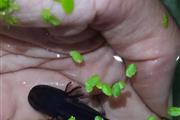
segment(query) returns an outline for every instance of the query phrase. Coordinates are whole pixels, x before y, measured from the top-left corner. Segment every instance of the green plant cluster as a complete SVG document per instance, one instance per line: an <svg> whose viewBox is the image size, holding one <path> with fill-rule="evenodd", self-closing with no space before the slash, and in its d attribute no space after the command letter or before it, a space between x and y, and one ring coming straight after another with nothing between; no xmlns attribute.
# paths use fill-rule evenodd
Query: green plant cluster
<svg viewBox="0 0 180 120"><path fill-rule="evenodd" d="M3 20L6 24L10 25L14 25L17 24L18 20L18 19L12 16L12 15L14 12L19 10L21 8L13 1L15 0L0 0L0 20ZM59 18L54 15L53 14L50 9L46 8L42 10L41 15L42 18L44 22L53 26L57 26L60 25L61 21ZM62 7L65 13L69 15L70 14L73 12L74 8L74 0L54 0L54 1L59 3Z"/></svg>
<svg viewBox="0 0 180 120"><path fill-rule="evenodd" d="M56 16L52 13L50 9L46 8L45 10L44 8L41 14L42 18L44 22L49 24L53 26L59 26L61 22L61 20ZM74 0L55 0L55 2L58 2L62 7L65 13L69 15L70 14L73 12L74 8Z"/></svg>
<svg viewBox="0 0 180 120"><path fill-rule="evenodd" d="M113 84L112 86L106 83L102 82L100 76L96 74L97 75L94 75L89 78L88 79L85 84L85 88L88 93L92 92L95 87L102 91L102 93L103 93L107 96L119 97L120 96L123 89L125 88L126 84L123 80L121 80ZM131 78L136 75L137 69L136 65L134 64L129 64L126 69L126 77Z"/></svg>
<svg viewBox="0 0 180 120"><path fill-rule="evenodd" d="M13 17L12 14L13 13L16 11L18 11L20 9L18 5L12 0L0 0L0 19L4 21L6 23L10 25L15 25L17 22L17 18Z"/></svg>
<svg viewBox="0 0 180 120"><path fill-rule="evenodd" d="M93 76L89 77L85 84L85 88L88 93L92 92L95 87L100 90L103 91L101 92L105 94L105 95L110 97L111 96L116 97L120 96L120 95L122 91L125 87L126 86L125 82L121 80L113 84L112 86L106 83L102 82L100 76L96 74L97 75L91 75Z"/></svg>

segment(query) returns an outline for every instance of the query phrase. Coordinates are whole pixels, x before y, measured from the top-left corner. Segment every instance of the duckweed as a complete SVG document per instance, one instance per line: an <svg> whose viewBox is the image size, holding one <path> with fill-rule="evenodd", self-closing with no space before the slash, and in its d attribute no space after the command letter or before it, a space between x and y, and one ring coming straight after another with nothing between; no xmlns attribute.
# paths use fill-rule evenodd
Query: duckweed
<svg viewBox="0 0 180 120"><path fill-rule="evenodd" d="M2 11L8 8L9 8L10 4L10 0L0 0L0 11Z"/></svg>
<svg viewBox="0 0 180 120"><path fill-rule="evenodd" d="M156 120L158 119L154 116L149 116L147 120Z"/></svg>
<svg viewBox="0 0 180 120"><path fill-rule="evenodd" d="M114 84L113 83L112 90L112 94L115 98L116 97L120 96L121 92L125 87L126 85L124 81L120 81L118 82Z"/></svg>
<svg viewBox="0 0 180 120"><path fill-rule="evenodd" d="M54 15L52 14L50 9L44 9L41 14L42 17L44 22L45 22L54 26L56 26L60 25L61 21Z"/></svg>
<svg viewBox="0 0 180 120"><path fill-rule="evenodd" d="M96 116L94 120L105 120L100 116Z"/></svg>
<svg viewBox="0 0 180 120"><path fill-rule="evenodd" d="M110 96L112 96L112 91L111 86L105 83L103 83L102 87L102 91L105 95Z"/></svg>
<svg viewBox="0 0 180 120"><path fill-rule="evenodd" d="M72 116L67 120L75 120L77 119L73 116Z"/></svg>
<svg viewBox="0 0 180 120"><path fill-rule="evenodd" d="M163 28L167 28L169 25L169 15L168 14L164 14L162 20L162 25L165 27Z"/></svg>
<svg viewBox="0 0 180 120"><path fill-rule="evenodd" d="M88 79L85 84L85 88L87 92L92 92L94 87L98 84L97 83L101 82L100 81L100 76L98 75L94 75L89 78Z"/></svg>
<svg viewBox="0 0 180 120"><path fill-rule="evenodd" d="M6 24L13 25L17 24L17 20L18 22L17 18L13 17L12 14L14 12L19 10L21 8L12 0L0 0L0 4L1 2L0 7L0 19L2 19Z"/></svg>
<svg viewBox="0 0 180 120"><path fill-rule="evenodd" d="M169 107L168 110L168 114L171 116L175 117L180 116L180 107Z"/></svg>
<svg viewBox="0 0 180 120"><path fill-rule="evenodd" d="M62 5L62 7L66 14L71 14L73 12L74 8L74 0L55 0L58 2Z"/></svg>
<svg viewBox="0 0 180 120"><path fill-rule="evenodd" d="M83 63L84 59L82 55L80 54L81 53L75 50L71 50L73 51L69 51L71 52L69 53L72 58L72 60L76 63L80 64Z"/></svg>
<svg viewBox="0 0 180 120"><path fill-rule="evenodd" d="M93 91L94 87L95 87L101 90L102 92L103 93L107 96L112 97L110 96L116 97L120 96L122 90L125 88L126 84L125 82L121 80L116 83L115 82L111 88L111 85L108 84L101 81L101 79L99 75L95 74L96 75L93 75L90 77L88 79L85 83L85 88L86 92L90 93L91 92Z"/></svg>
<svg viewBox="0 0 180 120"><path fill-rule="evenodd" d="M134 64L129 64L126 69L126 76L129 78L131 78L136 74L137 70L137 66Z"/></svg>
<svg viewBox="0 0 180 120"><path fill-rule="evenodd" d="M98 89L102 89L103 84L100 80L96 85L96 86Z"/></svg>

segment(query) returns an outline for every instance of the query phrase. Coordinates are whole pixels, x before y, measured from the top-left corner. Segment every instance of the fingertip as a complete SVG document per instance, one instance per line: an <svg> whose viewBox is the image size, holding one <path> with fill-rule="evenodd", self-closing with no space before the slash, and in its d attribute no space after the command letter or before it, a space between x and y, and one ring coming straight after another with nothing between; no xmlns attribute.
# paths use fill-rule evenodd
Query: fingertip
<svg viewBox="0 0 180 120"><path fill-rule="evenodd" d="M80 0L69 0L71 4L69 4L69 2L63 4L60 2L53 0L48 0L44 1L40 0L33 0L29 1L25 0L17 0L13 2L15 3L21 8L17 11L15 10L5 15L3 15L3 19L1 19L0 20L0 25L11 25L27 27L54 27L62 25L77 25L77 26L82 24L89 23L94 18L95 14L95 10L93 10L93 8L92 1ZM56 18L56 21L52 20L45 20L42 16L42 14L45 9L48 10L46 9L50 10L50 19L51 19L53 15L53 18ZM7 24L6 20L4 18L7 16L18 19L16 20L18 21L14 24Z"/></svg>

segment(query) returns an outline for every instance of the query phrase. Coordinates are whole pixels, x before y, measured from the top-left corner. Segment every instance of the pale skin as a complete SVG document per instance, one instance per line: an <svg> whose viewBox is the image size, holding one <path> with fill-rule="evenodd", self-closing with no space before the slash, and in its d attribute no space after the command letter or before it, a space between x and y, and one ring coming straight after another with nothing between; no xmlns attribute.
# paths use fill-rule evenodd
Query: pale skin
<svg viewBox="0 0 180 120"><path fill-rule="evenodd" d="M1 120L34 120L45 119L45 116L32 109L28 103L27 96L30 88L38 84L47 84L56 86L55 83L58 83L60 89L65 89L65 85L70 81L76 82L82 86L87 78L93 74L99 74L102 78L104 82L113 83L121 79L125 79L124 74L124 63L118 62L112 57L117 54L123 58L125 63L136 63L138 67L138 73L134 79L129 82L121 97L114 101L108 100L102 103L107 116L111 120L146 120L148 116L154 114L158 116L167 116L166 112L167 108L172 80L172 77L176 62L175 60L179 53L180 34L179 30L171 18L169 26L167 29L162 26L162 16L166 11L160 2L156 0L75 0L75 9L72 15L66 15L58 4L52 2L52 0L17 0L16 2L21 6L21 10L13 14L21 21L17 27L1 27L5 24L0 20L0 41L1 39L0 50L1 69L0 73L1 81L0 88L1 98L0 106L1 110L0 115ZM62 21L61 25L55 28L43 22L39 14L43 8L51 8L53 13ZM72 49L76 49L84 52L85 64L80 66L75 64L65 55ZM63 57L57 58L57 55L49 51L57 51ZM102 44L102 40L109 44ZM89 43L89 41L94 41ZM43 48L48 48L49 50Z"/></svg>

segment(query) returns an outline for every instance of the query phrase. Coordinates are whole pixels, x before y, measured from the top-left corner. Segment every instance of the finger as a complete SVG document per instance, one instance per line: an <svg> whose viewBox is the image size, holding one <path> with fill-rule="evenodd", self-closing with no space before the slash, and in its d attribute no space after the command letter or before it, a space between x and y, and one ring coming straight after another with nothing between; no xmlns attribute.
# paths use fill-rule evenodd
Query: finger
<svg viewBox="0 0 180 120"><path fill-rule="evenodd" d="M95 10L93 8L93 1L91 0L75 0L73 6L75 7L72 9L72 13L66 13L66 12L63 8L62 4L61 3L54 0L33 0L29 1L25 0L14 0L14 2L12 1L10 1L18 5L20 9L16 10L16 9L9 13L9 12L2 16L0 20L0 24L6 24L7 21L11 19L9 18L13 18L17 20L17 24L14 25L21 26L44 26L51 26L51 24L46 22L43 17L43 13L42 15L44 9L49 9L52 15L57 18L62 25L69 24L74 24L79 25L85 22L89 21L93 18L95 14ZM2 18L7 18L8 15L9 19L4 19Z"/></svg>
<svg viewBox="0 0 180 120"><path fill-rule="evenodd" d="M173 73L175 65L175 60L178 53L179 32L176 26L170 18L170 23L167 29L163 27L162 22L162 17L166 12L159 1L154 0L142 1L138 1L134 0L133 2L128 1L119 3L118 5L118 1L113 3L108 6L108 10L112 13L116 13L118 8L120 12L121 16L111 14L107 14L110 12L106 12L96 19L100 21L94 24L96 28L101 26L101 30L105 29L103 34L108 41L117 52L121 56L124 58L126 63L133 63L137 64L138 68L138 73L136 77L132 81L134 87L137 92L151 110L162 116L167 115L166 109L167 109L170 87ZM105 26L103 22L101 24L100 20L104 19L106 20L111 17L115 18L112 20L109 19L109 26ZM121 15L121 11L125 11L127 12ZM136 5L134 3L135 1Z"/></svg>
<svg viewBox="0 0 180 120"><path fill-rule="evenodd" d="M150 115L154 115L155 114L151 112L141 100L139 97L132 88L130 84L130 83L125 84L127 85L125 89L122 92L121 96L120 96L117 98L110 98L106 101L103 102L103 106L106 111L105 113L106 113L107 118L110 118L110 120L117 120L121 119L128 120L146 120ZM158 119L157 115L156 118Z"/></svg>

